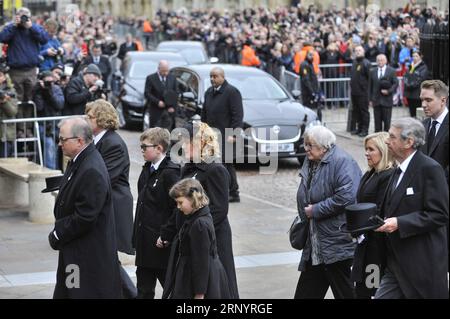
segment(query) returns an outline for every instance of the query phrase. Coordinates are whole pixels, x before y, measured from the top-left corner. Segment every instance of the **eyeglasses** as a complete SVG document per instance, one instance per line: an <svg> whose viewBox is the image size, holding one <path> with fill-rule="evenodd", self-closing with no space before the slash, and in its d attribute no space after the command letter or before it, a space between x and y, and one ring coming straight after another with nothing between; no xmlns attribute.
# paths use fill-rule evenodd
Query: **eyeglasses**
<svg viewBox="0 0 450 319"><path fill-rule="evenodd" d="M155 147L158 145L148 144L141 144L140 146L141 150L146 151L147 148L150 147Z"/></svg>
<svg viewBox="0 0 450 319"><path fill-rule="evenodd" d="M314 146L318 146L318 144L314 144L306 143L304 145L305 150L309 150L313 148Z"/></svg>
<svg viewBox="0 0 450 319"><path fill-rule="evenodd" d="M80 138L76 136L64 138L64 137L59 136L58 139L58 143L64 143L68 141L69 140L73 139L77 139Z"/></svg>

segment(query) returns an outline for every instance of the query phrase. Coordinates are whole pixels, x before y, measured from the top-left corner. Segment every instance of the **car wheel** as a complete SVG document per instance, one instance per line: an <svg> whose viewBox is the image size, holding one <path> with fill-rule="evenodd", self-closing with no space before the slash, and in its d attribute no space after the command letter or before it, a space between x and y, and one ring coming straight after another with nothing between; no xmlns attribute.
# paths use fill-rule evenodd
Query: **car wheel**
<svg viewBox="0 0 450 319"><path fill-rule="evenodd" d="M150 128L150 115L149 108L147 107L144 112L143 119L143 131L144 131Z"/></svg>
<svg viewBox="0 0 450 319"><path fill-rule="evenodd" d="M127 124L126 119L124 114L123 109L122 103L119 102L117 105L116 109L118 114L119 122L119 127L122 128L126 128L127 126Z"/></svg>

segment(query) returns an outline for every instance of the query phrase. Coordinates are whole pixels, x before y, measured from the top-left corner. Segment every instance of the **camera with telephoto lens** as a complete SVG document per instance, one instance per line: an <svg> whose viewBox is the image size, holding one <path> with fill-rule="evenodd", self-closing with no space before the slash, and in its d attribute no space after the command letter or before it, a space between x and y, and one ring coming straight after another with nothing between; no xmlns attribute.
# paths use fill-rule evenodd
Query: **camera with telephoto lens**
<svg viewBox="0 0 450 319"><path fill-rule="evenodd" d="M13 92L2 90L0 90L0 100L2 100L7 96L12 97L10 98L15 98L15 94Z"/></svg>
<svg viewBox="0 0 450 319"><path fill-rule="evenodd" d="M94 85L97 86L98 89L94 92L94 96L97 100L98 99L102 98L103 93L107 98L107 94L111 91L105 88L104 87L104 81L100 80L97 80Z"/></svg>
<svg viewBox="0 0 450 319"><path fill-rule="evenodd" d="M21 26L25 26L26 24L30 19L27 15L22 15L20 18L20 24Z"/></svg>

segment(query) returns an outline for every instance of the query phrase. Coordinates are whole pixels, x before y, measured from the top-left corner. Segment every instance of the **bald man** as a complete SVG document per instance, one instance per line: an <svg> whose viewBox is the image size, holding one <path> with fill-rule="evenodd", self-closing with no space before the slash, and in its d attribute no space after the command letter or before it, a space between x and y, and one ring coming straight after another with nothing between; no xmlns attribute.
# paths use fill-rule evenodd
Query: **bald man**
<svg viewBox="0 0 450 319"><path fill-rule="evenodd" d="M369 78L369 106L373 107L375 126L375 132L385 131L389 131L392 113L393 101L393 96L398 87L398 81L395 69L388 65L386 56L383 54L379 54L376 59L377 63L377 67L371 70Z"/></svg>
<svg viewBox="0 0 450 319"><path fill-rule="evenodd" d="M70 160L66 171L61 183L54 210L55 220L54 228L50 233L48 238L51 247L59 252L58 267L56 277L56 284L53 297L57 299L81 299L122 298L119 264L117 253L113 206L111 195L111 188L108 172L104 161L92 142L93 138L92 130L88 123L82 118L71 118L60 123L59 144L64 155L68 156Z"/></svg>
<svg viewBox="0 0 450 319"><path fill-rule="evenodd" d="M225 151L229 149L231 145L236 142L236 136L226 135L225 129L230 128L234 130L243 128L243 111L242 96L238 89L228 83L225 79L225 74L223 69L219 67L214 67L210 72L211 87L206 91L202 111L201 120L210 126L219 130L222 136L222 160L229 173L231 178L230 182L229 197L229 202L239 202L240 200L236 172L232 162L232 156L227 155Z"/></svg>
<svg viewBox="0 0 450 319"><path fill-rule="evenodd" d="M176 82L174 76L170 72L170 67L168 61L162 59L159 63L157 72L150 75L146 78L145 89L144 93L147 100L147 107L149 108L150 118L150 127L162 127L171 130L173 127L176 108L176 103L172 105L168 105L168 103L173 103L167 97L174 94L176 91Z"/></svg>

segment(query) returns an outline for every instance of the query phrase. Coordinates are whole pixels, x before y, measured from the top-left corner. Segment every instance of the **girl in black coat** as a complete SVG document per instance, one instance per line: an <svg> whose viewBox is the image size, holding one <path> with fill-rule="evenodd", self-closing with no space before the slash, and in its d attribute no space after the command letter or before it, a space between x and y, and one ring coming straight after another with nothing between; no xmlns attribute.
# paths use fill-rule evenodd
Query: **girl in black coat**
<svg viewBox="0 0 450 319"><path fill-rule="evenodd" d="M367 136L364 141L366 158L368 163L369 169L363 176L361 180L357 195L357 203L375 203L379 209L382 202L384 193L387 187L393 168L393 161L392 157L389 153L385 142L390 135L386 132L379 132ZM368 276L373 275L373 270L367 272L366 267L369 265L377 265L380 272L379 278L381 278L384 265L383 259L383 234L377 233L370 231L358 237L358 244L355 252L351 276L351 278L355 284L355 292L356 298L363 299L369 299L375 295L376 288L367 285L372 283Z"/></svg>
<svg viewBox="0 0 450 319"><path fill-rule="evenodd" d="M196 179L188 178L177 183L170 191L170 196L176 200L178 209L187 217L180 230L177 240L173 245L169 265L164 295L170 298L177 299L230 299L230 292L226 273L217 253L216 239L213 222L208 205L209 201L200 183Z"/></svg>
<svg viewBox="0 0 450 319"><path fill-rule="evenodd" d="M206 123L194 124L190 123L185 126L190 137L183 137L184 157L190 161L181 169L181 178L190 178L199 181L204 189L210 201L210 209L213 220L215 232L217 237L217 248L219 257L225 269L230 287L230 298L235 299L239 298L238 291L232 246L232 233L228 218L228 195L230 177L225 167L216 161L220 161L220 148L217 135ZM182 214L176 214L176 229L179 230L183 226L184 218Z"/></svg>

